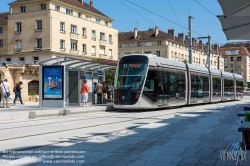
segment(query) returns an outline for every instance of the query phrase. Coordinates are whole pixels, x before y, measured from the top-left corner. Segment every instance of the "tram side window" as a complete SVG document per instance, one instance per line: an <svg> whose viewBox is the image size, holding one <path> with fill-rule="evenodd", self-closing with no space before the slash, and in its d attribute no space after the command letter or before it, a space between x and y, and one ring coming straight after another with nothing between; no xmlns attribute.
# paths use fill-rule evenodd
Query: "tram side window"
<svg viewBox="0 0 250 166"><path fill-rule="evenodd" d="M178 92L185 92L185 72L180 70L178 72L178 80L177 78L178 86Z"/></svg>
<svg viewBox="0 0 250 166"><path fill-rule="evenodd" d="M155 71L153 70L149 70L147 75L147 79L146 79L144 88L143 92L149 93L153 92L155 93L156 91L156 87L155 89L156 84L155 79L156 81L155 76L156 78L155 73Z"/></svg>
<svg viewBox="0 0 250 166"><path fill-rule="evenodd" d="M221 92L221 79L217 77L213 77L212 80L213 78L213 92Z"/></svg>
<svg viewBox="0 0 250 166"><path fill-rule="evenodd" d="M177 75L176 71L174 70L169 70L170 85L169 89L170 87L169 92L174 92L175 94L178 90Z"/></svg>
<svg viewBox="0 0 250 166"><path fill-rule="evenodd" d="M244 90L243 85L243 81L241 80L236 80L236 91L239 92L243 92L243 88Z"/></svg>

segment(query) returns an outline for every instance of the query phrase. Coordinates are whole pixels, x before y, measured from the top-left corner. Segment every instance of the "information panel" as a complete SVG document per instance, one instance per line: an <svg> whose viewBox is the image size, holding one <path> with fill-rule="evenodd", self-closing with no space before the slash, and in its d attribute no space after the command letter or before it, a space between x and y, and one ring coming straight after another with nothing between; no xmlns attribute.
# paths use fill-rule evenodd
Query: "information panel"
<svg viewBox="0 0 250 166"><path fill-rule="evenodd" d="M43 99L46 100L59 100L63 99L63 92L64 86L63 88L64 72L64 67L62 66L43 66Z"/></svg>

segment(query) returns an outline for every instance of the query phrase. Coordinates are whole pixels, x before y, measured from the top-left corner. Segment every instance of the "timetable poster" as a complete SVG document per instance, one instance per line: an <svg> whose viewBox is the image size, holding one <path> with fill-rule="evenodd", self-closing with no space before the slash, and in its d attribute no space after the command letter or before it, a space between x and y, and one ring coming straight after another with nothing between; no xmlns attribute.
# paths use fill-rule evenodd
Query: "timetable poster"
<svg viewBox="0 0 250 166"><path fill-rule="evenodd" d="M63 66L44 66L43 69L43 98L46 99L63 99Z"/></svg>

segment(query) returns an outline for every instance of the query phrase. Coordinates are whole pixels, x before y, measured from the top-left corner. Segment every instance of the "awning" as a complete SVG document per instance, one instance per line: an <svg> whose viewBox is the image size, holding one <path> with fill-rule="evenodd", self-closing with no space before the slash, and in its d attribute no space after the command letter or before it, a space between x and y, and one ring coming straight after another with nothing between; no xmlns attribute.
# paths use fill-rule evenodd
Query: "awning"
<svg viewBox="0 0 250 166"><path fill-rule="evenodd" d="M250 40L250 1L248 0L218 0L219 3L223 11L223 15L219 16L217 16L221 22L222 28L228 40Z"/></svg>
<svg viewBox="0 0 250 166"><path fill-rule="evenodd" d="M97 59L97 62L89 60L73 58L71 57L58 57L56 58L51 58L43 60L38 62L38 64L43 66L52 65L63 65L67 67L68 68L73 68L78 69L83 68L87 71L88 70L105 70L109 69L114 68L116 67L118 63L117 61L101 59Z"/></svg>

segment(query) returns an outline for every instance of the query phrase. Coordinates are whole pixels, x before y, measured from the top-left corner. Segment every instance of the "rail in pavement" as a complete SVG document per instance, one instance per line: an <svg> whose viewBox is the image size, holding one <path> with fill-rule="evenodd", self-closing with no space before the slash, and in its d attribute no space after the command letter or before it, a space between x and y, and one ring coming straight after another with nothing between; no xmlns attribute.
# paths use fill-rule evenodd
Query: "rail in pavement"
<svg viewBox="0 0 250 166"><path fill-rule="evenodd" d="M10 108L0 108L0 121L19 120L24 120L37 118L44 117L59 116L63 116L77 114L89 113L98 112L111 111L114 109L112 105L113 104L93 105L88 106L90 107L76 106L70 106L63 108L50 108L52 107L44 108L39 108L39 104L37 103L25 103L25 105L15 104L17 105L9 104Z"/></svg>

